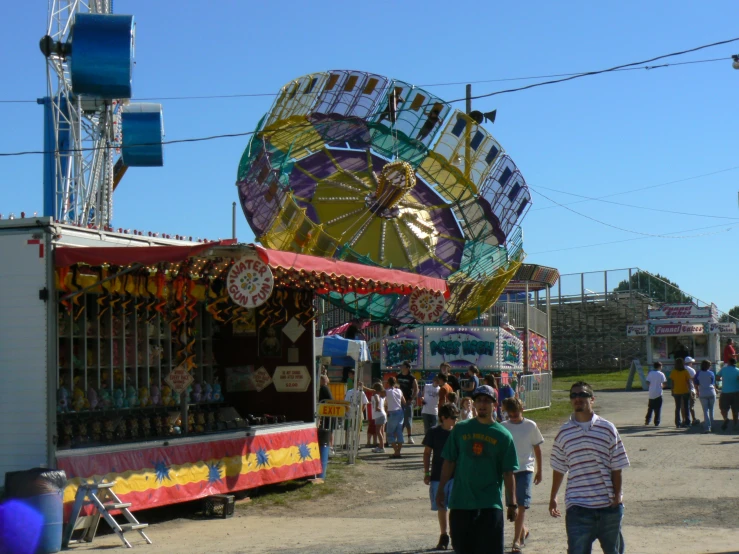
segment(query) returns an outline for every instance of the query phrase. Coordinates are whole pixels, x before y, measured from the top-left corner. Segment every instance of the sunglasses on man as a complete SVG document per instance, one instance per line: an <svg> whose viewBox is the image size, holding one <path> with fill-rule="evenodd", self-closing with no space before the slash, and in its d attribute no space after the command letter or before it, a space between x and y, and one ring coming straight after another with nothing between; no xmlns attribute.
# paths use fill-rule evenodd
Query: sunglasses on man
<svg viewBox="0 0 739 554"><path fill-rule="evenodd" d="M588 392L571 392L570 395L570 399L583 398L592 398L592 394Z"/></svg>

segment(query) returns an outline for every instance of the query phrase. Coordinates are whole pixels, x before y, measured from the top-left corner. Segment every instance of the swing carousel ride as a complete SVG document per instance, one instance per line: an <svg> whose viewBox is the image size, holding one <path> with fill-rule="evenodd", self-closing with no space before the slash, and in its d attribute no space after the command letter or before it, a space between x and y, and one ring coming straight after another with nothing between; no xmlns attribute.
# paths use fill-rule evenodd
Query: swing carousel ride
<svg viewBox="0 0 739 554"><path fill-rule="evenodd" d="M237 183L242 208L258 241L270 248L404 270L449 281L451 297L420 299L432 308L420 316L409 305L418 299L378 295L330 294L327 299L357 316L390 323L467 323L494 304L524 259L520 223L532 201L524 177L502 147L481 125L481 119L465 114L429 92L405 82L365 72L339 70L305 75L283 86L270 110L260 121L242 157L238 170Z"/></svg>

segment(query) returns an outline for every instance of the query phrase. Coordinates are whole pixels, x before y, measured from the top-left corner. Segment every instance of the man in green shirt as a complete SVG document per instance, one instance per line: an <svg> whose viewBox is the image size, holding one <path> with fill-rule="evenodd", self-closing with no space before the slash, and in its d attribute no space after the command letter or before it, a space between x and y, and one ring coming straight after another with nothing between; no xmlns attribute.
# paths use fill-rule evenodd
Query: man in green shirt
<svg viewBox="0 0 739 554"><path fill-rule="evenodd" d="M482 553L503 554L504 548L502 488L505 482L507 517L508 521L515 521L517 512L514 471L518 470L518 460L513 439L508 430L494 420L497 397L494 389L487 385L476 387L472 395L478 417L457 424L451 432L442 454L444 461L437 496L437 505L444 505L444 488L448 480L454 475L454 482L449 502L452 545L456 554L475 554Z"/></svg>

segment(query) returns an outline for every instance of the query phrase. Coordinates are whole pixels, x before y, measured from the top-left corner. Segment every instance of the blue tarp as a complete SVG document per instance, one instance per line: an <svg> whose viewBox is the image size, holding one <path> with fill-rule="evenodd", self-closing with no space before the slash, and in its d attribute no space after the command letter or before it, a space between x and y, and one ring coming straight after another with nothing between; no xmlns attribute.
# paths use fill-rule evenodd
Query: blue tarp
<svg viewBox="0 0 739 554"><path fill-rule="evenodd" d="M331 364L338 366L354 366L360 362L370 361L369 350L366 341L346 339L340 336L333 335L315 338L315 350L316 356L331 357Z"/></svg>

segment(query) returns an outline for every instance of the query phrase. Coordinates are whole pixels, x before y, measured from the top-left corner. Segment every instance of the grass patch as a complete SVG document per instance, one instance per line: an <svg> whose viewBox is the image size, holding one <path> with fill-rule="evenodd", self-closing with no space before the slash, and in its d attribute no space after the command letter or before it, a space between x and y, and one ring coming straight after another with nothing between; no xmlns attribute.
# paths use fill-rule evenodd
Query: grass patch
<svg viewBox="0 0 739 554"><path fill-rule="evenodd" d="M568 372L555 372L553 382L553 390L568 390L574 382L582 380L592 385L595 391L614 390L625 390L630 369L624 369L615 371L579 372L572 371ZM636 379L638 385L638 376Z"/></svg>
<svg viewBox="0 0 739 554"><path fill-rule="evenodd" d="M551 408L526 412L526 417L537 422L540 427L544 429L563 423L572 414L572 408L569 399L569 390L572 384L577 381L585 381L593 386L594 391L625 390L629 369L605 372L556 372L553 380L552 403Z"/></svg>
<svg viewBox="0 0 739 554"><path fill-rule="evenodd" d="M327 470L326 478L323 484L313 484L306 480L293 480L261 487L251 494L251 502L236 505L238 509L250 509L288 506L296 502L301 502L323 497L335 493L353 472L355 468L341 461L334 462L330 461Z"/></svg>

